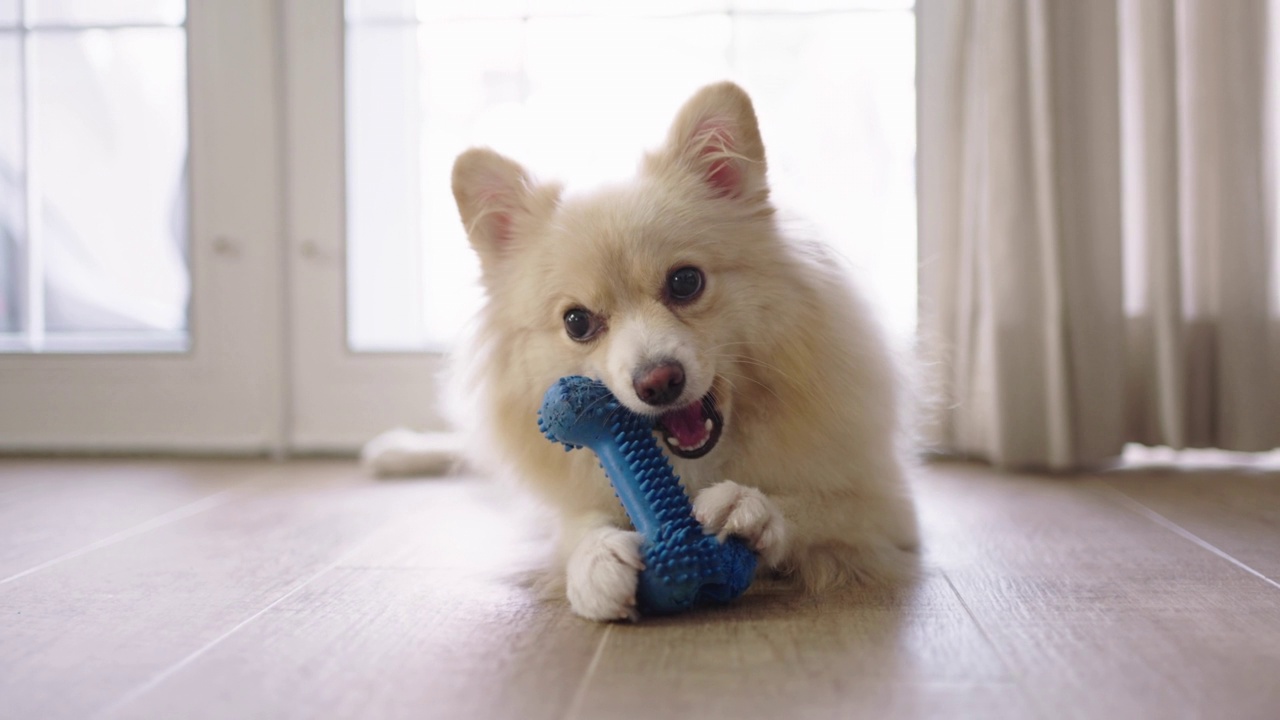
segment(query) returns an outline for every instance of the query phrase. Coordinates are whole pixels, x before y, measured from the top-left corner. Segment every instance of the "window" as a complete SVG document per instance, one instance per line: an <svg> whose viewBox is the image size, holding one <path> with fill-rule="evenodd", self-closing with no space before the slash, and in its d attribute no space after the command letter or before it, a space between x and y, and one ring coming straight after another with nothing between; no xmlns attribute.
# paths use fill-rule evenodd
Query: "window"
<svg viewBox="0 0 1280 720"><path fill-rule="evenodd" d="M185 3L180 0L137 0L110 2L83 0L9 0L0 3L0 351L177 351L187 349L187 309L190 290L187 219L187 81Z"/></svg>
<svg viewBox="0 0 1280 720"><path fill-rule="evenodd" d="M658 144L677 108L698 86L728 77L739 81L754 97L768 150L775 197L802 216L845 257L899 335L914 331L916 277L914 167L914 17L909 0L709 0L606 3L577 0L419 0L346 0L347 343L355 351L427 350L447 347L478 305L477 266L464 236L448 185L453 158L469 145L486 144L524 163L535 173L584 184L626 175L634 168L641 149Z"/></svg>

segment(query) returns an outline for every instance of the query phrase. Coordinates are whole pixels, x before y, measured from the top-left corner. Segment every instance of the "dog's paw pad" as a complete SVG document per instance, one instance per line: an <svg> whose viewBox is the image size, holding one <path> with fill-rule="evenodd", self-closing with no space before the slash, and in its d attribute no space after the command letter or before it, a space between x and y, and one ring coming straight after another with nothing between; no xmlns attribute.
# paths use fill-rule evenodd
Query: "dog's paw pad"
<svg viewBox="0 0 1280 720"><path fill-rule="evenodd" d="M740 485L732 481L724 481L700 491L694 502L694 514L705 530L723 540L730 535L740 537L759 554L767 566L776 567L785 556L787 535L785 519L777 505L758 490Z"/></svg>
<svg viewBox="0 0 1280 720"><path fill-rule="evenodd" d="M570 556L567 567L567 594L570 605L575 613L587 619L604 621L636 618L636 593L638 574L644 567L640 550L642 537L637 533L606 527L593 530L580 541Z"/></svg>

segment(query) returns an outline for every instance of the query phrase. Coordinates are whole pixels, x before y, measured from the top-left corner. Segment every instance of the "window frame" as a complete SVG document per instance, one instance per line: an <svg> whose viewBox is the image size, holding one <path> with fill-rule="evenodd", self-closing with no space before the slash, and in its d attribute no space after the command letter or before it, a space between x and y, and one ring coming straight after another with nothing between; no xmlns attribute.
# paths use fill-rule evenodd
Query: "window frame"
<svg viewBox="0 0 1280 720"><path fill-rule="evenodd" d="M448 426L438 404L447 359L441 350L366 353L350 350L347 340L347 292L345 114L345 13L343 0L283 0L284 115L285 234L288 250L289 366L289 445L298 452L344 452L355 448L382 431L405 425L424 430L444 430Z"/></svg>

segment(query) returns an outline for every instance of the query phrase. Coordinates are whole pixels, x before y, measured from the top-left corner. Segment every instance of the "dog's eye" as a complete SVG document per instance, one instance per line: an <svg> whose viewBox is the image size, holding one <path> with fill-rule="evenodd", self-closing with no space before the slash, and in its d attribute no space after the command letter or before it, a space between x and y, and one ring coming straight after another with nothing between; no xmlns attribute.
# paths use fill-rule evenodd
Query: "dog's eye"
<svg viewBox="0 0 1280 720"><path fill-rule="evenodd" d="M563 320L566 331L569 337L577 341L585 341L591 339L599 330L600 324L594 315L585 309L574 308L567 311L564 315Z"/></svg>
<svg viewBox="0 0 1280 720"><path fill-rule="evenodd" d="M670 299L679 302L687 302L692 300L700 294L704 285L704 277L702 272L694 267L683 267L672 272L669 276L667 282L667 289Z"/></svg>

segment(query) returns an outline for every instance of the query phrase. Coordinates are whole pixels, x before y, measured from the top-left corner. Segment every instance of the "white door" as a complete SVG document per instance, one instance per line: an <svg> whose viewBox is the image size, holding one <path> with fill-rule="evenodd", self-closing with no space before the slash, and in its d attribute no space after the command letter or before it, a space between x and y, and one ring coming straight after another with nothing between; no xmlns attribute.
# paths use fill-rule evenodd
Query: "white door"
<svg viewBox="0 0 1280 720"><path fill-rule="evenodd" d="M0 449L259 450L280 447L280 245L275 56L276 11L272 0L226 0L185 3L181 0L0 0Z"/></svg>

